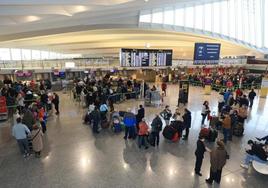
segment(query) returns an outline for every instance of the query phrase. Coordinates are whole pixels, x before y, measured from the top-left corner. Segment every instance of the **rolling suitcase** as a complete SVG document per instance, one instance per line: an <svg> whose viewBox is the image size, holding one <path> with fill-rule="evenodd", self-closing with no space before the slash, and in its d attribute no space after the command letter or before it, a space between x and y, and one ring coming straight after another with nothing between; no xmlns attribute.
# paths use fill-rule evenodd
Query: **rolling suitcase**
<svg viewBox="0 0 268 188"><path fill-rule="evenodd" d="M210 142L215 142L217 137L218 137L218 133L217 130L213 129L210 129L209 135L207 140Z"/></svg>
<svg viewBox="0 0 268 188"><path fill-rule="evenodd" d="M219 117L215 115L217 114L214 112L213 112L210 120L209 125L211 128L215 128L219 120Z"/></svg>
<svg viewBox="0 0 268 188"><path fill-rule="evenodd" d="M164 129L162 135L163 133L164 138L169 139L167 140L172 140L176 131L174 130L175 129L170 126L166 126Z"/></svg>
<svg viewBox="0 0 268 188"><path fill-rule="evenodd" d="M199 135L205 138L208 138L210 130L209 128L202 128L200 131Z"/></svg>
<svg viewBox="0 0 268 188"><path fill-rule="evenodd" d="M244 131L244 127L242 123L238 123L234 128L233 131L233 135L240 137L243 136Z"/></svg>

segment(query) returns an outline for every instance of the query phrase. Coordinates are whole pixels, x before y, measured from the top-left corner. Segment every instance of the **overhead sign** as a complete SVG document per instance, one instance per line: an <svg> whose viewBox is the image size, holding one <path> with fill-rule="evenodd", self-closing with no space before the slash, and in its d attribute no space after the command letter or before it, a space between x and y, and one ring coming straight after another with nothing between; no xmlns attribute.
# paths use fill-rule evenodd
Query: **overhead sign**
<svg viewBox="0 0 268 188"><path fill-rule="evenodd" d="M168 66L172 66L172 50L168 50L150 49L121 49L120 60L120 65L123 67L149 67Z"/></svg>
<svg viewBox="0 0 268 188"><path fill-rule="evenodd" d="M207 60L207 61L211 60L212 61L219 60L221 44L217 43L195 43L194 60L195 61L203 61Z"/></svg>

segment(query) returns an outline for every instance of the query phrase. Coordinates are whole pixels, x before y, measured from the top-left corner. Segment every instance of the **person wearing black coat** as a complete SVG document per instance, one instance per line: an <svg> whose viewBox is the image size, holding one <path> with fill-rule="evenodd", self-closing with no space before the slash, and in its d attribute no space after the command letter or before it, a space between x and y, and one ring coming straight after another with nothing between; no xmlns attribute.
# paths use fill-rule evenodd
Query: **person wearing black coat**
<svg viewBox="0 0 268 188"><path fill-rule="evenodd" d="M208 150L205 146L204 141L205 141L204 137L200 136L199 137L197 143L197 147L195 151L196 160L195 165L195 174L200 175L198 176L202 176L201 171L200 173L201 169L202 163L204 157L204 153Z"/></svg>
<svg viewBox="0 0 268 188"><path fill-rule="evenodd" d="M152 130L151 135L152 133L152 146L156 146L155 145L159 146L160 137L159 134L161 130L162 132L162 121L158 114L157 113L151 124Z"/></svg>
<svg viewBox="0 0 268 188"><path fill-rule="evenodd" d="M97 106L95 106L95 108L90 114L90 119L92 120L93 124L93 133L99 133L98 128L99 123L101 119L100 113Z"/></svg>
<svg viewBox="0 0 268 188"><path fill-rule="evenodd" d="M139 130L139 125L138 127L139 124L145 116L145 111L143 105L140 105L138 111L138 112L136 116L136 122L137 130Z"/></svg>
<svg viewBox="0 0 268 188"><path fill-rule="evenodd" d="M59 113L59 97L55 92L54 95L54 100L53 98L52 102L54 105L56 111L56 115L60 114Z"/></svg>
<svg viewBox="0 0 268 188"><path fill-rule="evenodd" d="M186 108L185 107L185 112L183 116L182 117L184 122L185 130L186 131L184 136L183 140L187 140L188 139L189 131L190 127L191 129L191 118L192 120L191 116L191 112Z"/></svg>

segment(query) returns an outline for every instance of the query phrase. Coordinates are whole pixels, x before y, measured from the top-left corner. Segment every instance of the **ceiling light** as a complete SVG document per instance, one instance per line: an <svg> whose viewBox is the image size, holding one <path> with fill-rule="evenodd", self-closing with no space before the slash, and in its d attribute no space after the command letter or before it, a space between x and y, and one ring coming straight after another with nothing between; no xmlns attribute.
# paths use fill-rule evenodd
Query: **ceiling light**
<svg viewBox="0 0 268 188"><path fill-rule="evenodd" d="M145 0L143 1L148 2L150 0Z"/></svg>
<svg viewBox="0 0 268 188"><path fill-rule="evenodd" d="M146 43L145 46L146 48L150 48L151 46L151 44L150 43Z"/></svg>
<svg viewBox="0 0 268 188"><path fill-rule="evenodd" d="M41 18L37 16L26 16L25 20L27 21L25 22L32 22L40 20Z"/></svg>
<svg viewBox="0 0 268 188"><path fill-rule="evenodd" d="M75 6L74 10L76 13L81 12L87 11L88 9L88 7L80 5L76 6Z"/></svg>

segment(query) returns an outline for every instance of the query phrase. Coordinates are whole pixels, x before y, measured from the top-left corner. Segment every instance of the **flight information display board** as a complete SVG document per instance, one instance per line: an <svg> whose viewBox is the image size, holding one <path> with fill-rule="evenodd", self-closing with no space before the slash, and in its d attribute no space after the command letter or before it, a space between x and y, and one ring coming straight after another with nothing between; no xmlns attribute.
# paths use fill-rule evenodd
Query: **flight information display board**
<svg viewBox="0 0 268 188"><path fill-rule="evenodd" d="M220 57L220 52L221 44L217 43L195 43L194 58L194 64L217 64Z"/></svg>
<svg viewBox="0 0 268 188"><path fill-rule="evenodd" d="M123 67L149 67L168 66L172 66L172 50L167 50L147 49L121 49L120 60L120 65Z"/></svg>

